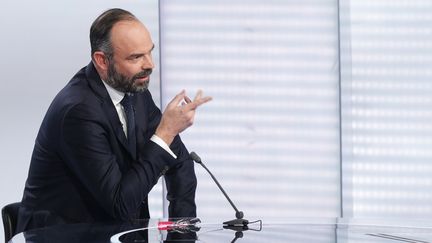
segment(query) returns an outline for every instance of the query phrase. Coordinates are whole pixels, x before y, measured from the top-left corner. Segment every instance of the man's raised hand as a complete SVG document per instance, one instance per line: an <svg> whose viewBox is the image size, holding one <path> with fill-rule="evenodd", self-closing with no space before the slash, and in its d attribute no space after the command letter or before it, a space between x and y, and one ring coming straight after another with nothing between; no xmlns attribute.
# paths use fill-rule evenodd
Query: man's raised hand
<svg viewBox="0 0 432 243"><path fill-rule="evenodd" d="M168 145L170 145L176 135L180 133L192 125L194 121L195 113L197 108L203 104L209 102L212 98L207 96L203 98L203 93L200 89L193 100L186 96L185 90L183 90L173 98L173 99L167 106L164 112L163 112L161 120L155 134L163 140Z"/></svg>

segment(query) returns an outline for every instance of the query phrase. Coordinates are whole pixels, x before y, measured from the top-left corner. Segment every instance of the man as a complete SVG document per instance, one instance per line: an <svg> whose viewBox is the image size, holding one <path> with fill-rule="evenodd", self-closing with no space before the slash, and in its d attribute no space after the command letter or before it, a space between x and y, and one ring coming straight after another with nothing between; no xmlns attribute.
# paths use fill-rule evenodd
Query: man
<svg viewBox="0 0 432 243"><path fill-rule="evenodd" d="M147 195L161 175L165 175L168 194L170 217L196 217L195 195L196 179L192 162L185 147L178 134L192 125L196 108L210 100L199 92L193 101L186 96L184 91L180 92L168 105L163 113L156 107L148 90L149 76L154 66L151 55L154 45L147 29L133 14L121 9L110 9L99 16L92 25L90 31L91 52L92 62L78 72L53 100L43 121L36 140L18 219L17 231L21 231L56 224L149 218Z"/></svg>

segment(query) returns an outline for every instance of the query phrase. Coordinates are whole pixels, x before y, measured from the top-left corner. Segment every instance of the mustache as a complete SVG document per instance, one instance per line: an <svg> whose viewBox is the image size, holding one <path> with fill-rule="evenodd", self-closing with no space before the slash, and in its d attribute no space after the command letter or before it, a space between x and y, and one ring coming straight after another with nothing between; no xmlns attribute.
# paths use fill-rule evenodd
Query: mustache
<svg viewBox="0 0 432 243"><path fill-rule="evenodd" d="M132 80L143 78L150 75L152 73L152 69L146 69L138 73L133 76Z"/></svg>

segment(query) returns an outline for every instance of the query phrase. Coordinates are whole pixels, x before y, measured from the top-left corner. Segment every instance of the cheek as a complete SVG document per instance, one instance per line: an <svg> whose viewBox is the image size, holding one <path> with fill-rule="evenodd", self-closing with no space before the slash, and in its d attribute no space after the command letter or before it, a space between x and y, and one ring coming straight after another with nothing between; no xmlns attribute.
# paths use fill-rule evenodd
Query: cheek
<svg viewBox="0 0 432 243"><path fill-rule="evenodd" d="M137 74L142 71L141 66L137 64L131 64L127 66L126 71L127 72L129 77L131 77Z"/></svg>
<svg viewBox="0 0 432 243"><path fill-rule="evenodd" d="M119 65L119 67L117 69L121 74L126 76L128 77L132 77L136 74L140 72L141 70L139 66L140 65L129 64L125 64L123 65Z"/></svg>

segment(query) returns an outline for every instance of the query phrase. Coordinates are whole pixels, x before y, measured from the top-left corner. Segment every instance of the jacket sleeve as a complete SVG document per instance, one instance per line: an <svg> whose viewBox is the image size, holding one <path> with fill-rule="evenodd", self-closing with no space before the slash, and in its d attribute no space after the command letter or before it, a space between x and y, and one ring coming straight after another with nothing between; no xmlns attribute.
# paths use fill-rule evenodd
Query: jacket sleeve
<svg viewBox="0 0 432 243"><path fill-rule="evenodd" d="M197 181L194 169L194 162L190 159L188 151L178 135L170 146L171 149L177 156L178 163L167 171L165 175L165 179L168 192L167 194L167 198L170 203L169 206L169 215L171 218L180 217L196 217L195 193L197 185Z"/></svg>
<svg viewBox="0 0 432 243"><path fill-rule="evenodd" d="M177 135L170 146L170 149L177 155L177 159L169 167L164 176L167 188L167 199L169 202L169 217L173 218L178 217L196 217L196 213L195 194L197 185L197 181L194 169L194 162L190 159L188 151L181 139L180 136ZM155 130L160 121L161 113L152 100L149 92L148 99L146 102L149 106L149 112L150 126Z"/></svg>

